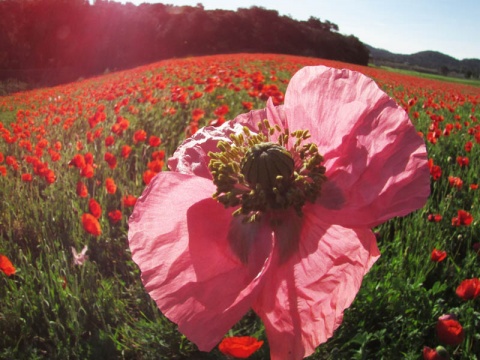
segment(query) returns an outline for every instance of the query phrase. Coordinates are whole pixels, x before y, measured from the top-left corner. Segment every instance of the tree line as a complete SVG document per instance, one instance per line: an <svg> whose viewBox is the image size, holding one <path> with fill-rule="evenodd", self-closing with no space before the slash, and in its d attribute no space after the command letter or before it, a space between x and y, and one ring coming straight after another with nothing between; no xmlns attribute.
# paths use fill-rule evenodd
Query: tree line
<svg viewBox="0 0 480 360"><path fill-rule="evenodd" d="M279 15L277 11L259 7L241 8L236 11L218 10L207 10L200 4L194 7L166 5L161 3L136 5L97 0L92 5L86 0L0 0L0 80L12 78L44 85L51 85L75 80L81 77L103 73L107 70L123 69L169 58L226 53L247 52L278 53L326 58L364 65L368 64L369 50L354 36L340 35L336 24L313 17L305 21L298 21L286 16Z"/></svg>

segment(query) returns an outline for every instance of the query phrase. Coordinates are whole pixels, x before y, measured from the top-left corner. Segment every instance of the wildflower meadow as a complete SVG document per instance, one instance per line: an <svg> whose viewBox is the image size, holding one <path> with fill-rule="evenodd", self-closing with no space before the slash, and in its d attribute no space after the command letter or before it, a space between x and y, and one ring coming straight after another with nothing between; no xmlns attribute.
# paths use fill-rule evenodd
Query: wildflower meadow
<svg viewBox="0 0 480 360"><path fill-rule="evenodd" d="M169 60L54 87L21 92L0 98L0 359L220 359L237 358L268 359L271 352L263 323L253 311L249 311L225 336L224 340L210 352L199 351L161 312L145 290L137 264L133 261L128 241L128 222L138 199L157 174L168 171L167 162L180 144L206 126L220 126L240 114L266 107L267 101L281 106L290 79L301 67L318 65L355 70L371 78L407 112L419 136L426 143L430 176L430 195L424 207L404 217L392 219L373 229L381 255L365 276L355 300L345 312L342 323L327 342L320 345L309 359L440 359L474 360L480 358L480 234L479 227L480 85L436 80L369 67L312 58L267 54L234 54ZM214 227L220 220L213 214L203 214Z"/></svg>

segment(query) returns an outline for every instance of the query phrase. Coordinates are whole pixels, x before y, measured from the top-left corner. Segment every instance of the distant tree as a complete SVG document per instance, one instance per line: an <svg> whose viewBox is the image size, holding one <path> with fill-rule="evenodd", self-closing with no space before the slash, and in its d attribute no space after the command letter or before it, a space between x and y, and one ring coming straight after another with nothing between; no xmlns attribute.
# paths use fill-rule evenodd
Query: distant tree
<svg viewBox="0 0 480 360"><path fill-rule="evenodd" d="M447 66L443 65L440 68L440 72L443 76L447 76L449 72L449 68Z"/></svg>

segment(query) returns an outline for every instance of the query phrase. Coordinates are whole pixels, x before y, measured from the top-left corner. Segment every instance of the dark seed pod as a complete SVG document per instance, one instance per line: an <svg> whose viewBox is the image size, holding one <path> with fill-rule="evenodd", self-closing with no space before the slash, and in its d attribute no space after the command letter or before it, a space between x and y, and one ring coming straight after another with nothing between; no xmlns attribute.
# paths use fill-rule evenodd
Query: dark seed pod
<svg viewBox="0 0 480 360"><path fill-rule="evenodd" d="M249 149L241 163L241 172L244 176L247 182L253 187L259 185L264 191L271 192L277 183L277 178L281 176L283 183L290 183L294 170L294 161L289 151L278 144L268 142L255 145Z"/></svg>

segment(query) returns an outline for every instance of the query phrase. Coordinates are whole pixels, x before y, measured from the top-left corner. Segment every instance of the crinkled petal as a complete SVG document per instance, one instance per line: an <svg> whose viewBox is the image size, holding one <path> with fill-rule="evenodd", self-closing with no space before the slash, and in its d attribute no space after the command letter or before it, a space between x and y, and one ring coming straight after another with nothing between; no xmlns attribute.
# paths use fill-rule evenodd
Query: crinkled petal
<svg viewBox="0 0 480 360"><path fill-rule="evenodd" d="M260 227L251 235L255 241L255 251L251 252L247 264L242 263L233 252L228 241L228 234L236 224L231 225L231 209L226 209L210 197L216 189L210 180L200 177L166 171L156 176L138 200L129 222L129 241L133 259L138 265L142 273L142 279L146 289L163 313L174 322L178 324L179 330L198 346L200 350L209 351L219 342L224 335L249 309L255 298L264 274L270 263L273 239L271 231L267 226Z"/></svg>
<svg viewBox="0 0 480 360"><path fill-rule="evenodd" d="M208 155L209 152L218 152L217 143L222 140L226 141L230 141L230 134L237 134L242 132L245 125L252 130L256 129L256 125L268 116L266 110L255 110L238 116L233 121L228 121L218 127L210 126L202 128L189 138L184 141L177 149L173 155L168 161L168 168L172 171L195 175L210 179L212 178L208 166L210 159Z"/></svg>
<svg viewBox="0 0 480 360"><path fill-rule="evenodd" d="M355 71L332 69L320 66L303 68L292 77L286 92L284 110L290 130L309 129L312 135L310 141L318 145L319 152L324 156L327 180L317 204L323 220L348 227L372 227L395 216L403 216L423 206L430 192L430 181L425 144L410 121L406 112L401 108L369 78Z"/></svg>
<svg viewBox="0 0 480 360"><path fill-rule="evenodd" d="M313 353L316 347L332 336L335 329L341 324L344 310L351 305L361 285L363 277L379 256L374 234L369 229L349 229L334 225L330 226L324 222L306 205L298 251L292 254L288 261L268 273L262 291L253 307L264 322L273 360L294 360L301 359ZM281 256L277 251L275 261Z"/></svg>
<svg viewBox="0 0 480 360"><path fill-rule="evenodd" d="M286 118L283 112L283 105L275 106L271 97L267 100L266 109L266 117L269 121L271 125L277 125L282 129L286 128L287 124Z"/></svg>

